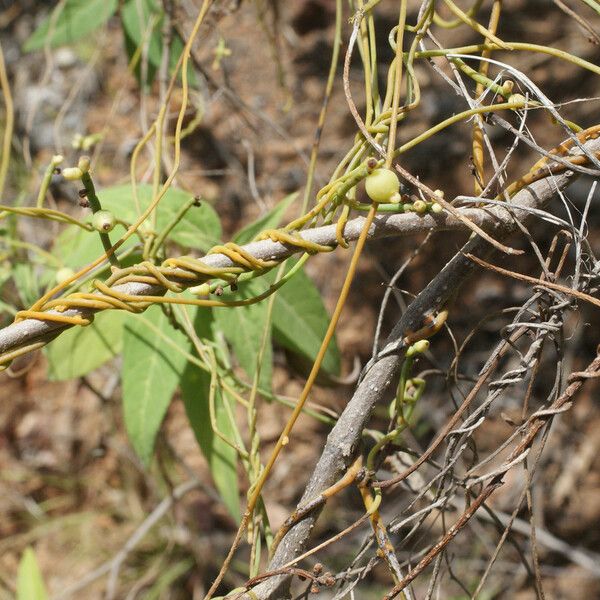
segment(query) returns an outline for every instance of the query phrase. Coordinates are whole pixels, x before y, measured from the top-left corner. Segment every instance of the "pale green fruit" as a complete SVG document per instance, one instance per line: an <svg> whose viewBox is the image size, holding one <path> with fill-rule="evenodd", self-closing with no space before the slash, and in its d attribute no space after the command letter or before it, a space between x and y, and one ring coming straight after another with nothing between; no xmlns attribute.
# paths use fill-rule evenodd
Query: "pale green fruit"
<svg viewBox="0 0 600 600"><path fill-rule="evenodd" d="M111 231L115 227L116 221L115 217L111 211L101 210L93 214L92 221L92 226L98 231L102 233L106 233Z"/></svg>
<svg viewBox="0 0 600 600"><path fill-rule="evenodd" d="M398 177L392 170L384 168L380 168L375 170L365 178L365 189L367 194L372 201L380 203L390 202L391 198L399 192L400 184Z"/></svg>
<svg viewBox="0 0 600 600"><path fill-rule="evenodd" d="M67 267L63 267L58 269L56 273L55 278L57 284L61 284L69 279L75 274L72 268Z"/></svg>

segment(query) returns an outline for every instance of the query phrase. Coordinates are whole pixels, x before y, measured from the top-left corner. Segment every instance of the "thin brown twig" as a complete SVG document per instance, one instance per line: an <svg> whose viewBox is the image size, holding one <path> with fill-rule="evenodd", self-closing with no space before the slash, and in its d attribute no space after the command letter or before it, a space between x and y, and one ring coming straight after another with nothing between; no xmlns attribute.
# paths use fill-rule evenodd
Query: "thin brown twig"
<svg viewBox="0 0 600 600"><path fill-rule="evenodd" d="M534 284L561 292L600 307L600 300L590 295L575 289L542 279L522 274L499 267L483 260L471 254L466 254L465 256L479 265L485 268L506 276L522 281L530 282Z"/></svg>
<svg viewBox="0 0 600 600"><path fill-rule="evenodd" d="M506 469L494 477L452 526L439 542L435 544L422 560L385 596L383 600L392 600L427 567L432 561L454 538L481 506L497 489L503 485L503 478L511 463L530 448L539 432L556 414L560 414L564 408L569 406L574 396L580 389L587 377L578 376L572 381L561 395L552 404L550 408L536 413L530 417L527 429L522 440L513 450L504 463ZM600 373L600 346L596 356L583 373L587 375Z"/></svg>

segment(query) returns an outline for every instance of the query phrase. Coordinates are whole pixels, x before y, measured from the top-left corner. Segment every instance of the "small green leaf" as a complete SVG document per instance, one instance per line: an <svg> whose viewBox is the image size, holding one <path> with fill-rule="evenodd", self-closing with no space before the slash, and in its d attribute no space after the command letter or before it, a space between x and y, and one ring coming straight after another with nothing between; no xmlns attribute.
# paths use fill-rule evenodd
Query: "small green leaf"
<svg viewBox="0 0 600 600"><path fill-rule="evenodd" d="M273 339L286 348L314 362L330 320L317 288L305 272L301 270L278 290L273 309ZM328 347L321 369L332 375L339 375L341 366L340 354L334 337Z"/></svg>
<svg viewBox="0 0 600 600"><path fill-rule="evenodd" d="M121 351L123 338L123 324L126 319L125 312L112 310L100 313L96 316L93 323L86 327L76 327L64 332L47 346L45 351L49 364L49 379L54 380L67 380L86 375L103 364Z"/></svg>
<svg viewBox="0 0 600 600"><path fill-rule="evenodd" d="M241 245L251 241L260 233L265 230L278 227L287 209L290 205L297 197L297 191L282 199L275 207L255 221L244 227L233 237L233 241Z"/></svg>
<svg viewBox="0 0 600 600"><path fill-rule="evenodd" d="M117 0L66 0L62 10L58 8L59 12L58 16L51 15L47 17L26 42L23 51L28 52L43 48L48 40L51 47L71 44L77 40L83 38L102 26L114 13L117 7Z"/></svg>
<svg viewBox="0 0 600 600"><path fill-rule="evenodd" d="M16 600L47 600L47 594L39 567L34 552L29 546L25 550L19 564L17 579L16 596Z"/></svg>
<svg viewBox="0 0 600 600"><path fill-rule="evenodd" d="M169 238L182 246L201 249L206 252L217 243L221 235L221 226L217 213L206 201L199 207L192 206L169 234ZM103 208L112 212L117 218L130 223L136 220L139 216L130 185L123 185L103 189L98 193ZM161 200L157 209L157 221L156 228L158 232L171 223L181 206L191 199L192 195L178 188L170 188ZM140 211L144 211L149 205L152 199L152 185L141 185L137 187Z"/></svg>
<svg viewBox="0 0 600 600"><path fill-rule="evenodd" d="M188 350L190 342L183 334L173 328L160 308L156 306L150 308L143 314L136 317L128 315L123 340L122 388L124 417L126 428L133 447L144 463L149 464L153 451L156 436L185 367L186 359L184 355L176 351L164 338L170 339L183 349Z"/></svg>
<svg viewBox="0 0 600 600"><path fill-rule="evenodd" d="M208 462L216 487L231 515L239 522L241 517L240 511L237 469L237 454L234 448L213 432L211 422L209 404L209 395L210 375L189 362L181 380L181 389L187 415L200 447ZM234 440L234 431L223 402L230 402L217 389L215 399L215 418L220 432L228 439ZM196 332L201 339L212 338L213 318L210 309L199 309L194 323Z"/></svg>
<svg viewBox="0 0 600 600"><path fill-rule="evenodd" d="M215 308L214 312L216 325L223 333L233 348L240 365L252 381L257 370L257 359L262 343L263 334L267 320L268 300L263 301L253 304L231 308ZM272 349L271 334L269 330L259 378L259 387L267 391L271 391L272 377ZM255 284L251 285L245 284L236 298L249 298L258 294L264 289Z"/></svg>

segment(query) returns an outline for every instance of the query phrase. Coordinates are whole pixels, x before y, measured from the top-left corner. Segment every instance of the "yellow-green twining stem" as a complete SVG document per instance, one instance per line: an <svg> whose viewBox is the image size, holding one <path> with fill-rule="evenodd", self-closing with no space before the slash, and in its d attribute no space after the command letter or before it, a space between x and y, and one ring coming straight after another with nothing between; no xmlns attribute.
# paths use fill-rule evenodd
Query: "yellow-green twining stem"
<svg viewBox="0 0 600 600"><path fill-rule="evenodd" d="M163 332L150 322L148 325L161 339L167 345L174 351L185 357L187 361L195 365L204 371L210 374L213 368L209 366L210 360L207 347L198 337L188 313L185 307L177 307L182 317L182 325L186 334L190 339L198 354L199 358L188 352ZM249 391L253 385L237 378L231 367L225 364L224 367L225 371L222 375L218 368L218 386L229 394L237 403L246 408L248 407L248 402L231 384L226 377L230 377L233 382L240 390ZM295 402L258 387L258 393L268 399L279 403L289 408L294 408ZM333 425L336 421L306 406L303 412L327 425ZM239 440L236 436L240 448L244 444L239 444Z"/></svg>
<svg viewBox="0 0 600 600"><path fill-rule="evenodd" d="M52 176L57 166L62 160L62 155L52 157L44 173L38 194L36 202L36 208L42 208L49 187L50 187Z"/></svg>
<svg viewBox="0 0 600 600"><path fill-rule="evenodd" d="M377 46L374 17L372 12L369 12L366 16L368 29L369 45L369 50L371 58L371 73L372 83L371 81L372 99L373 107L375 115L377 115L380 109L380 104L379 89L377 73Z"/></svg>
<svg viewBox="0 0 600 600"><path fill-rule="evenodd" d="M36 218L40 218L75 225L87 231L91 231L94 229L88 224L84 223L65 213L52 209L32 207L15 207L3 205L0 205L0 220L10 214L14 214Z"/></svg>
<svg viewBox="0 0 600 600"><path fill-rule="evenodd" d="M86 196L89 202L92 213L98 213L101 209L101 204L96 192L91 176L88 171L82 174L81 180L84 186L86 192ZM111 265L116 267L120 267L119 261L113 249L109 234L105 232L99 232L100 240Z"/></svg>
<svg viewBox="0 0 600 600"><path fill-rule="evenodd" d="M198 198L193 197L182 205L172 219L157 236L151 249L148 257L151 261L157 254L165 242L166 239L172 230L183 218L192 207L198 204Z"/></svg>
<svg viewBox="0 0 600 600"><path fill-rule="evenodd" d="M230 426L235 436L235 440L231 440L221 432L218 426L216 415L216 398L219 387L218 383L219 379L218 368L215 352L211 347L207 347L207 351L209 356L210 372L211 377L209 387L209 413L213 432L225 443L235 450L243 461L248 461L249 456L244 444L242 437L237 427L235 416L227 399L223 396L222 404Z"/></svg>
<svg viewBox="0 0 600 600"><path fill-rule="evenodd" d="M262 465L260 457L260 438L256 426L258 413L256 409L256 401L260 376L264 354L266 350L269 338L275 295L273 294L269 299L263 332L247 408L247 418L250 442L250 456L248 472L250 484L248 492L249 499L262 471ZM258 573L260 564L260 534L258 528L262 526L264 533L267 548L271 546L273 536L269 524L268 515L261 497L257 503L258 509L248 523L248 538L251 545L250 570L250 577L254 576ZM306 252L295 265L294 272L298 271L304 264L310 255ZM276 283L284 277L285 263L279 266L276 278Z"/></svg>
<svg viewBox="0 0 600 600"><path fill-rule="evenodd" d="M550 55L563 60L600 75L600 66L562 50L555 48L535 44L516 42L504 42L504 47L509 50L514 50L536 52ZM428 58L456 54L471 54L487 50L499 51L505 48L496 44L486 43L484 44L477 44L445 49L435 49L423 51L419 51L415 54L415 58Z"/></svg>
<svg viewBox="0 0 600 600"><path fill-rule="evenodd" d="M159 113L155 130L154 163L152 182L152 198L158 197L162 172L163 152L163 141L165 134L165 119L170 100L170 94L166 95L161 82L161 110ZM155 210L150 214L151 232L147 232L142 255L144 259L152 259L152 252L157 220L157 211ZM180 143L180 137L176 139L175 144ZM178 135L181 136L181 130Z"/></svg>
<svg viewBox="0 0 600 600"><path fill-rule="evenodd" d="M162 340L181 353L186 356L187 360L199 367L210 375L209 394L209 414L212 428L215 434L238 453L243 460L248 460L248 453L245 448L242 437L237 428L234 415L228 402L224 401L224 408L235 436L235 440L231 440L219 430L216 418L215 396L217 389L222 389L231 394L234 399L244 405L246 404L244 400L226 381L220 374L214 349L209 345L205 345L196 333L192 322L187 311L182 307L179 314L182 318L181 324L186 334L191 341L200 358L194 356L187 352L180 350L175 342L160 332L157 327L148 321L147 324Z"/></svg>
<svg viewBox="0 0 600 600"><path fill-rule="evenodd" d="M406 22L407 6L407 0L401 0L400 5L399 20L397 29L395 65L390 70L394 72L394 84L390 127L388 137L388 143L385 162L385 167L389 169L393 159L396 140L397 122L397 116L400 103L400 97L402 81L402 75L403 59L402 52L404 36L404 30Z"/></svg>
<svg viewBox="0 0 600 600"><path fill-rule="evenodd" d="M357 40L357 44L363 65L364 75L366 109L366 113L364 119L365 127L370 124L374 114L374 107L372 86L373 80L373 64L370 51L371 49L368 30L368 23L361 17L360 26L360 31ZM360 12L363 5L363 0L358 0L357 4Z"/></svg>
<svg viewBox="0 0 600 600"><path fill-rule="evenodd" d="M436 133L447 127L477 114L506 110L516 110L524 107L526 102L506 102L473 108L456 114L432 127L396 149L395 155L401 154L412 148L432 136Z"/></svg>
<svg viewBox="0 0 600 600"><path fill-rule="evenodd" d="M331 223L334 214L338 207L346 201L348 193L356 189L359 182L366 178L373 169L373 166L369 166L367 161L343 176L330 190L327 196L329 206L325 212L324 224ZM377 161L376 166L380 166L381 161Z"/></svg>
<svg viewBox="0 0 600 600"><path fill-rule="evenodd" d="M479 33L493 42L503 49L507 50L509 49L502 40L497 37L493 32L486 28L463 12L452 0L444 0L445 3L451 11L454 14L466 24L470 26L475 31Z"/></svg>
<svg viewBox="0 0 600 600"><path fill-rule="evenodd" d="M106 303L113 303L120 300L126 310L134 311L142 310L151 304L169 304L212 307L224 307L243 306L259 302L270 296L296 274L303 264L298 262L279 280L270 285L264 292L255 297L229 301L192 299L179 296L174 297L168 296L136 296L122 293L109 286L113 284L110 279L105 282L95 280L94 285L103 295L80 293L68 297L55 299L48 302L45 306L48 309L52 308L81 306L83 304L91 308L102 310L106 308ZM129 276L125 278L119 278L122 272L129 273L131 269L139 271L140 264L137 267L122 269L116 274L116 280L120 283L126 281L134 281L146 283L155 283L157 279L139 275ZM155 272L159 272L160 268L146 262L145 269L153 268ZM211 273L205 277L215 277ZM25 317L27 311L21 311Z"/></svg>
<svg viewBox="0 0 600 600"><path fill-rule="evenodd" d="M308 207L309 198L312 193L313 184L322 130L325 122L325 118L334 82L338 64L339 52L341 46L342 10L342 0L336 0L336 11L335 30L332 55L323 102L319 116L317 126L317 130L313 144L309 165L307 179L304 192L301 213L305 213Z"/></svg>
<svg viewBox="0 0 600 600"><path fill-rule="evenodd" d="M398 122L405 118L408 112L418 106L420 102L420 87L414 72L413 63L414 57L420 41L426 33L432 20L433 6L431 3L424 11L420 20L413 27L405 24L404 29L417 32L411 44L410 50L403 55L408 77L407 84L406 103L401 107L397 106L395 122ZM376 134L375 139L379 141L390 129L394 91L396 87L395 82L396 67L398 61L395 57L388 72L387 89L383 104L374 122L367 128L370 133ZM395 38L399 27L395 27L390 33L390 41L395 52L397 48Z"/></svg>
<svg viewBox="0 0 600 600"><path fill-rule="evenodd" d="M460 18L456 18L455 20L451 21L446 20L440 17L436 12L433 17L434 22L437 26L448 29L452 29L457 27L464 23L464 20ZM476 15L483 1L484 0L476 0L472 7L467 10L465 14L468 17L472 17Z"/></svg>
<svg viewBox="0 0 600 600"><path fill-rule="evenodd" d="M175 155L173 169L157 195L138 219L112 247L113 253L134 234L145 220L155 209L162 198L169 188L179 168L180 156L180 136L188 100L187 66L192 44L197 34L201 24L213 0L204 0L191 33L172 76L167 96L169 98L181 66L182 70L182 101L176 125L175 140ZM65 289L72 283L107 259L106 253L59 285L51 289L33 304L31 308L32 312L40 311L48 300ZM158 123L162 123L167 107L163 105L156 120L134 150L131 161L132 181L132 192L135 199L136 196L135 160L141 150L151 137L156 129Z"/></svg>
<svg viewBox="0 0 600 600"><path fill-rule="evenodd" d="M460 58L454 57L450 57L449 60L461 71L477 83L480 84L493 92L498 96L502 96L508 99L512 92L508 92L500 85L493 80L472 68Z"/></svg>
<svg viewBox="0 0 600 600"><path fill-rule="evenodd" d="M599 14L600 14L600 3L595 0L582 0L583 2L589 6L595 11Z"/></svg>
<svg viewBox="0 0 600 600"><path fill-rule="evenodd" d="M366 178L372 169L365 162L323 188L317 195L317 204L306 214L291 222L285 227L285 231L291 231L300 229L306 225L311 220L320 215L324 208L328 206L331 202L335 202L343 197L350 189L354 187L361 181Z"/></svg>
<svg viewBox="0 0 600 600"><path fill-rule="evenodd" d="M408 53L404 53L406 55L405 62L408 75L407 90L407 103L401 108L402 114L397 116L397 120L403 118L408 111L412 110L418 106L420 102L420 88L418 80L414 72L413 62L419 43L426 34L432 21L433 9L432 4L427 7L418 23L413 27L405 26L405 29L409 29L416 33ZM386 119L390 119L392 112L390 108L387 108L389 101L389 93L384 104L384 109L380 114L376 122L371 129L373 133L385 133L387 126ZM395 51L397 47L394 36L390 35L390 42ZM391 81L388 86L392 90ZM392 67L389 72L392 73Z"/></svg>
<svg viewBox="0 0 600 600"><path fill-rule="evenodd" d="M328 327L302 392L294 409L282 431L270 456L254 487L233 543L221 569L206 596L206 600L210 599L223 579L244 532L261 496L264 485L282 449L289 441L289 436L298 418L302 411L314 384L348 296L360 256L367 240L368 232L377 212L375 203L368 214L351 259L342 288Z"/></svg>
<svg viewBox="0 0 600 600"><path fill-rule="evenodd" d="M10 161L11 143L14 124L14 106L5 64L4 56L1 44L0 45L0 84L5 106L5 115L4 132L2 144L2 157L0 163L0 199L3 194Z"/></svg>
<svg viewBox="0 0 600 600"><path fill-rule="evenodd" d="M478 196L483 190L485 186L484 147L484 135L481 117L477 116L473 121L472 144L472 151L474 170L474 185L475 195ZM502 0L494 0L493 6L488 25L488 29L492 34L496 33L499 22L502 5ZM481 60L479 68L480 76L487 77L490 63L486 60ZM476 88L475 95L476 101L484 94L485 87L482 82L478 82ZM487 59L491 54L491 50L487 49L482 52L482 58ZM486 42L490 41L489 37Z"/></svg>

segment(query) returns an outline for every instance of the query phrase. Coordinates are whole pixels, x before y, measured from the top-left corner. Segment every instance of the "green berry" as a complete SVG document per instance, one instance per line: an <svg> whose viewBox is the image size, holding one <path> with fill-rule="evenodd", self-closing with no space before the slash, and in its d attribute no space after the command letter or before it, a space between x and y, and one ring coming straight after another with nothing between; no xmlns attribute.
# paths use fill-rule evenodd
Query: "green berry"
<svg viewBox="0 0 600 600"><path fill-rule="evenodd" d="M93 214L92 221L92 226L98 231L102 233L108 233L115 227L116 221L115 217L111 211L101 210Z"/></svg>
<svg viewBox="0 0 600 600"><path fill-rule="evenodd" d="M400 184L398 177L392 170L384 168L380 168L375 170L366 177L365 184L366 193L372 201L380 203L388 203L392 197L399 192Z"/></svg>

